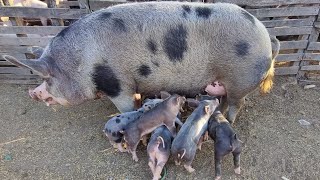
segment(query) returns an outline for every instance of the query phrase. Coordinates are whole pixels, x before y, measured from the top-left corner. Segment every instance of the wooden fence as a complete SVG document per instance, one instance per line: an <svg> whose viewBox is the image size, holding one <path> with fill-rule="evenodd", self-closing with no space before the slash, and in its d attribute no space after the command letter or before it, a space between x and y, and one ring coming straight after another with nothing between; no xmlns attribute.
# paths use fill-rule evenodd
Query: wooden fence
<svg viewBox="0 0 320 180"><path fill-rule="evenodd" d="M246 9L256 17L261 20L271 34L276 36L281 42L281 48L280 53L276 59L276 75L292 75L297 77L300 83L305 84L315 83L319 84L320 80L320 41L319 37L320 25L319 11L320 7L320 0L262 0L258 1L254 0L214 0L214 2L226 2L238 4ZM26 69L16 67L2 59L1 55L8 54L21 59L32 59L31 46L40 46L45 47L51 38L63 29L71 22L93 11L113 5L125 2L91 0L67 1L60 2L58 6L53 0L49 0L48 4L49 8L15 7L5 6L9 4L7 0L3 0L5 5L0 2L0 17L10 17L13 26L0 26L0 83L33 84L39 84L40 78L31 71ZM40 17L47 17L49 24L48 26L41 26ZM26 26L27 23L34 26Z"/></svg>

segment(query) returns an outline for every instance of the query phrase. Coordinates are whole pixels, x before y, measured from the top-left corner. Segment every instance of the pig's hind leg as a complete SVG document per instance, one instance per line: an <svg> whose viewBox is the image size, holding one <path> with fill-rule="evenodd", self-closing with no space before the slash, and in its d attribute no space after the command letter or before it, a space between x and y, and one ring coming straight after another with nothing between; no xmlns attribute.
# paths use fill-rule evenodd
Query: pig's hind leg
<svg viewBox="0 0 320 180"><path fill-rule="evenodd" d="M155 169L156 165L156 161L154 153L149 155L149 160L148 164L152 172L153 176L154 176Z"/></svg>
<svg viewBox="0 0 320 180"><path fill-rule="evenodd" d="M157 180L161 178L161 173L167 161L168 161L169 155L165 156L167 155L161 155L157 157L157 163L155 168L153 180Z"/></svg>

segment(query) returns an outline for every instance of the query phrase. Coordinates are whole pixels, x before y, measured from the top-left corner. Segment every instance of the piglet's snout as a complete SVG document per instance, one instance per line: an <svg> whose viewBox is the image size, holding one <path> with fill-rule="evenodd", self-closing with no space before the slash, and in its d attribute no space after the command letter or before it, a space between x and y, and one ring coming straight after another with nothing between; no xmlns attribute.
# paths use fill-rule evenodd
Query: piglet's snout
<svg viewBox="0 0 320 180"><path fill-rule="evenodd" d="M29 95L30 95L32 99L39 101L41 100L45 102L47 106L48 106L52 104L57 104L57 103L54 99L54 98L46 89L46 84L45 82L43 83L39 86L34 89L35 90L29 89Z"/></svg>

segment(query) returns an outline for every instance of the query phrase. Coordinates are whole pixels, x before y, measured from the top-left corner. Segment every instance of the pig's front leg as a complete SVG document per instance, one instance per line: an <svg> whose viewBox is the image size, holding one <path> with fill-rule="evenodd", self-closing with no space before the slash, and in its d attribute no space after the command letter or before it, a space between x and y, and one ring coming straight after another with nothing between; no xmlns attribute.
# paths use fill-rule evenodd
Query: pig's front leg
<svg viewBox="0 0 320 180"><path fill-rule="evenodd" d="M142 144L145 146L147 146L147 135L143 135L145 136L142 136Z"/></svg>
<svg viewBox="0 0 320 180"><path fill-rule="evenodd" d="M240 169L240 152L233 152L233 156L234 166L234 171L236 174L240 174L241 170Z"/></svg>
<svg viewBox="0 0 320 180"><path fill-rule="evenodd" d="M221 178L221 167L222 155L220 155L216 153L215 154L214 156L215 160L215 180L220 180ZM217 151L216 149L215 151Z"/></svg>
<svg viewBox="0 0 320 180"><path fill-rule="evenodd" d="M138 162L139 159L138 158L136 152L137 146L139 142L137 143L131 148L130 147L130 151L132 155L133 160L137 162Z"/></svg>
<svg viewBox="0 0 320 180"><path fill-rule="evenodd" d="M202 135L200 138L198 143L197 146L198 149L201 150L202 144L204 140L205 136L206 135Z"/></svg>
<svg viewBox="0 0 320 180"><path fill-rule="evenodd" d="M191 159L185 160L188 161L184 164L184 168L190 173L193 173L195 171L194 167L193 169L191 165L195 155L194 153L193 157L189 158Z"/></svg>
<svg viewBox="0 0 320 180"><path fill-rule="evenodd" d="M176 118L175 120L175 124L176 122L181 128L183 124L179 118Z"/></svg>

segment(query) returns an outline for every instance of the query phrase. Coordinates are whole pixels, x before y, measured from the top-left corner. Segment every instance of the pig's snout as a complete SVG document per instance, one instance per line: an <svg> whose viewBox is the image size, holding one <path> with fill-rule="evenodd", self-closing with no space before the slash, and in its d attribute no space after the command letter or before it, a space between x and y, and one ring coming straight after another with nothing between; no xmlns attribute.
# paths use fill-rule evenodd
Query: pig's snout
<svg viewBox="0 0 320 180"><path fill-rule="evenodd" d="M36 94L36 92L35 92L31 89L29 89L29 96L33 99L37 101L39 101L40 100Z"/></svg>

